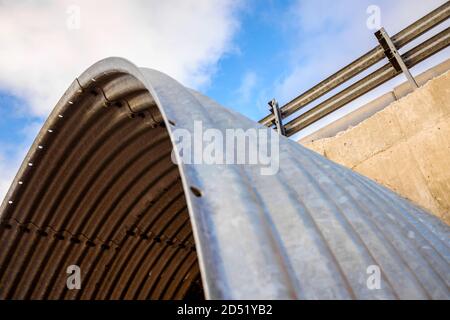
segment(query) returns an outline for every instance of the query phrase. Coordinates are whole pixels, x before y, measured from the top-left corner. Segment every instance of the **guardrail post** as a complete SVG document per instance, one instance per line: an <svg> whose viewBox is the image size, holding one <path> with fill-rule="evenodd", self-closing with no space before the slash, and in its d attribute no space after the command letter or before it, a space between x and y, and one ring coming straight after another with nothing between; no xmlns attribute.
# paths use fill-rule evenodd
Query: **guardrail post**
<svg viewBox="0 0 450 320"><path fill-rule="evenodd" d="M414 91L418 87L417 83L404 62L401 56L398 52L397 49L389 36L384 28L381 29L374 33L377 39L384 50L385 55L388 59L391 64L395 69L397 71L402 71L405 75L409 83Z"/></svg>
<svg viewBox="0 0 450 320"><path fill-rule="evenodd" d="M270 112L274 114L275 120L275 125L279 134L285 136L285 129L282 123L282 119L280 109L278 103L275 99L272 99L272 100L268 102Z"/></svg>

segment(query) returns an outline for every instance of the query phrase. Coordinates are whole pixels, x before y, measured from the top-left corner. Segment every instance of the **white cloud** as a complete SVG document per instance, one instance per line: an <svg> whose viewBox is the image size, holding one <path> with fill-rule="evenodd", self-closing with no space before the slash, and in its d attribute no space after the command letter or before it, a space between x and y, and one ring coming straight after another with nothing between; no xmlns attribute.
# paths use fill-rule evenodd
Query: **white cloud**
<svg viewBox="0 0 450 320"><path fill-rule="evenodd" d="M138 65L157 69L167 73L187 85L196 88L207 85L215 70L216 64L223 55L234 50L232 38L238 27L237 15L242 6L239 1L229 0L96 0L54 0L38 1L16 0L0 0L0 90L5 90L26 102L21 108L21 113L43 118L49 113L70 83L89 66L99 60L109 56L123 56ZM41 124L37 122L25 127L22 131L23 140L16 143L0 141L0 200L4 196ZM3 106L9 111L18 112L16 105Z"/></svg>
<svg viewBox="0 0 450 320"><path fill-rule="evenodd" d="M240 6L239 2L231 0L170 0L166 1L154 0L147 1L141 0L100 0L96 1L82 0L62 0L34 1L2 0L0 4L0 89L7 90L27 101L34 115L43 116L47 115L72 80L94 62L109 56L123 56L138 65L159 69L187 85L197 88L207 85L220 57L232 49L232 37L238 27L237 16ZM77 8L79 8L80 29L73 29L77 22Z"/></svg>
<svg viewBox="0 0 450 320"><path fill-rule="evenodd" d="M252 71L249 71L244 74L239 87L236 92L238 98L236 99L240 104L244 104L248 103L250 99L257 84L257 77L256 73Z"/></svg>

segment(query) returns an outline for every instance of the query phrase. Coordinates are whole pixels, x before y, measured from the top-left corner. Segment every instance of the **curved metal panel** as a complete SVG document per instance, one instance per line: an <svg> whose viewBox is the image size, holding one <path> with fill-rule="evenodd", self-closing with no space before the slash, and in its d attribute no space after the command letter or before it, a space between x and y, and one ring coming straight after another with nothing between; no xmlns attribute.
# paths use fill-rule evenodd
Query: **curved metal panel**
<svg viewBox="0 0 450 320"><path fill-rule="evenodd" d="M175 129L182 128L194 134L196 120L206 128L214 128L225 134L227 129L269 129L220 106L208 98L181 85L166 75L150 69L138 68L123 59L109 58L95 64L73 82L50 115L27 155L0 209L0 298L71 299L175 299L194 297L200 291L199 278L201 274L205 297L216 299L345 299L450 298L450 240L448 227L434 217L369 179L330 161L284 137L280 137L279 170L275 175L261 175L259 165L192 164L170 161ZM67 290L66 269L70 264L81 267L82 285L81 290ZM381 271L380 288L368 286L371 269Z"/></svg>

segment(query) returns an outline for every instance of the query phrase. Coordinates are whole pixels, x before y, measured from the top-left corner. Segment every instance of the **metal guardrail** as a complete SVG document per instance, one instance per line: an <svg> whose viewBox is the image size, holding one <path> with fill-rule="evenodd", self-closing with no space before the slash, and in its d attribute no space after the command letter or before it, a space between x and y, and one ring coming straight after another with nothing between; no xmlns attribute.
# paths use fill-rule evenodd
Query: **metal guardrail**
<svg viewBox="0 0 450 320"><path fill-rule="evenodd" d="M352 85L287 123L284 128L287 136L291 136L307 126L343 106L401 73L390 62ZM380 61L386 57L383 47L379 45L364 55L297 97L280 108L281 119L286 118L337 87ZM390 38L398 50L399 49L444 21L450 17L450 0ZM413 48L401 56L408 68L413 66L431 56L449 45L450 30L448 28ZM267 126L275 125L275 117L273 113L258 121Z"/></svg>

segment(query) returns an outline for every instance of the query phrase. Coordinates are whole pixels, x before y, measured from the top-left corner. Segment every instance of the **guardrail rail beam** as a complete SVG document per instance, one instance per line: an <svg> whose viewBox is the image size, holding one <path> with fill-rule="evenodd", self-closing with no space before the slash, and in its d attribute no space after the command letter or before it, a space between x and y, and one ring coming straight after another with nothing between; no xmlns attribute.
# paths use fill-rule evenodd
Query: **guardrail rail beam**
<svg viewBox="0 0 450 320"><path fill-rule="evenodd" d="M349 103L363 94L391 79L401 72L405 74L412 87L416 89L418 85L408 69L441 50L449 46L449 28L448 28L418 45L413 49L402 55L398 54L399 49L448 19L450 15L450 0L416 21L391 37L382 29L375 33L380 44L362 56L279 108L279 122L304 108L308 105L361 73L388 56L390 63L382 67L360 80L346 88L337 94L313 107L286 123L283 127L286 136L290 136L333 111ZM272 112L258 122L269 127L276 125L276 112Z"/></svg>

